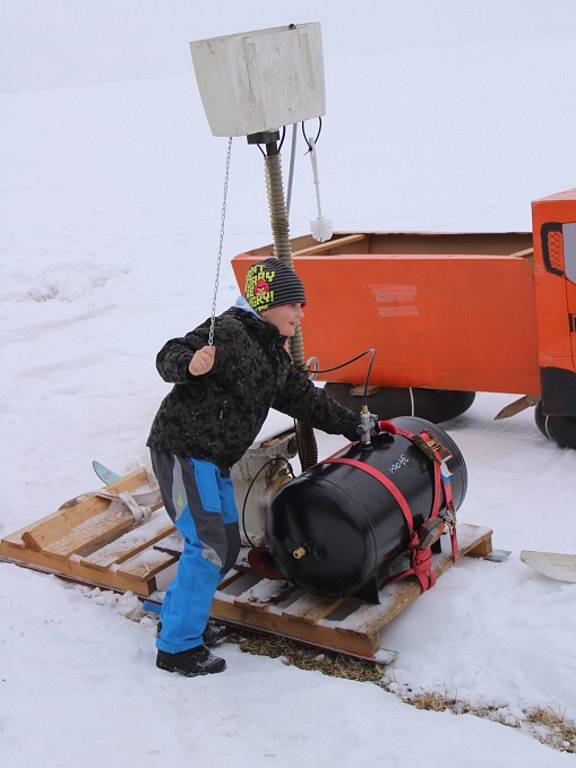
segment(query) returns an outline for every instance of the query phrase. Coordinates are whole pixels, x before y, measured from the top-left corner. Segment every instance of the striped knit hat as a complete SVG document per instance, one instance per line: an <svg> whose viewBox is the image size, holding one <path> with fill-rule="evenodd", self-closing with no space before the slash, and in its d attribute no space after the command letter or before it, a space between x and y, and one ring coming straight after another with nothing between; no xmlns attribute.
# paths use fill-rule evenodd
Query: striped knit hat
<svg viewBox="0 0 576 768"><path fill-rule="evenodd" d="M269 258L251 265L247 273L246 279L245 298L253 309L259 313L280 305L295 303L306 304L306 299L303 284L295 272L284 262L275 258Z"/></svg>

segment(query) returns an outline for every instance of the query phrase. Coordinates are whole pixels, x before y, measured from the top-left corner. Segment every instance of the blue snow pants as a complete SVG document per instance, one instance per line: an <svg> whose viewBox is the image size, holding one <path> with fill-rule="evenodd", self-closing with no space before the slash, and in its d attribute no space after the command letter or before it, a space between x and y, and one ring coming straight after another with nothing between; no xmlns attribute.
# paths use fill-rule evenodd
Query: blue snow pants
<svg viewBox="0 0 576 768"><path fill-rule="evenodd" d="M151 449L152 464L167 511L184 540L184 548L178 563L176 576L166 592L160 613L161 631L156 642L157 648L167 653L178 653L201 645L213 598L221 577L234 565L240 548L238 517L231 478L222 476L217 466L206 460L179 457Z"/></svg>

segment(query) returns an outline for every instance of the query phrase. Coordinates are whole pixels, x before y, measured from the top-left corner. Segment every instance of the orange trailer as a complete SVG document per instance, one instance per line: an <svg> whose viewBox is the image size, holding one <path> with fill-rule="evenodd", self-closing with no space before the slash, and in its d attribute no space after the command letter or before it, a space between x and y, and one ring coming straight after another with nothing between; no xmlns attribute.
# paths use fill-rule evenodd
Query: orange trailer
<svg viewBox="0 0 576 768"><path fill-rule="evenodd" d="M572 444L549 433L553 424L572 434L576 445L576 189L533 202L533 232L444 234L420 233L339 233L326 243L316 244L309 235L291 240L295 268L305 283L308 301L302 326L306 352L319 358L321 368L330 368L372 346L377 350L370 383L382 387L521 393L541 402L542 429L561 444ZM232 262L239 285L243 286L246 268L252 261L273 255L272 244L237 255ZM363 360L330 374L330 380L354 386L363 383L367 364Z"/></svg>

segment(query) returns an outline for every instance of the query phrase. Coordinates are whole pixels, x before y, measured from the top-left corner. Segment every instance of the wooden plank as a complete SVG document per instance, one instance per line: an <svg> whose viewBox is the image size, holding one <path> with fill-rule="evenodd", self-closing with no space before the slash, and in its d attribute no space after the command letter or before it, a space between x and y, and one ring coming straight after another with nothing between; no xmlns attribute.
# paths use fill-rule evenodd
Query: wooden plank
<svg viewBox="0 0 576 768"><path fill-rule="evenodd" d="M485 558L492 554L493 549L492 544L491 531L490 534L483 536L472 548L465 552L466 556L472 557Z"/></svg>
<svg viewBox="0 0 576 768"><path fill-rule="evenodd" d="M218 592L211 607L211 616L216 619L237 624L248 629L259 630L299 641L308 645L370 659L373 659L375 653L378 649L378 641L351 630L346 633L335 633L334 629L317 624L313 624L300 618L287 615L277 607L269 607L267 611L257 611L250 605L221 599Z"/></svg>
<svg viewBox="0 0 576 768"><path fill-rule="evenodd" d="M40 549L57 557L70 557L74 555L87 555L99 549L123 536L137 526L132 510L123 503L120 498L104 499L107 508L69 529L68 533L60 538L42 546L41 547L36 539L34 549ZM150 509L155 510L162 504L159 496L157 500ZM164 529L166 533L174 528L170 526Z"/></svg>
<svg viewBox="0 0 576 768"><path fill-rule="evenodd" d="M38 551L69 534L72 528L107 509L110 503L107 499L91 495L82 494L66 502L55 512L11 534L7 539L12 543L17 543L20 539L25 546ZM106 487L106 491L112 493L123 491L133 491L149 483L144 469L139 469Z"/></svg>
<svg viewBox="0 0 576 768"><path fill-rule="evenodd" d="M23 549L7 544L6 548L1 554L10 562L27 567L33 568L79 582L123 592L130 591L137 595L147 597L156 591L156 583L154 577L143 580L130 574L122 574L109 569L104 571L88 566L77 560L65 559L57 559L43 552ZM11 555L5 556L6 550L11 551Z"/></svg>
<svg viewBox="0 0 576 768"><path fill-rule="evenodd" d="M354 243L364 239L367 237L366 233L358 233L335 239L295 251L292 255L294 257L308 255L313 255Z"/></svg>
<svg viewBox="0 0 576 768"><path fill-rule="evenodd" d="M418 582L405 581L388 587L380 591L380 604L362 605L340 622L328 620L323 620L321 623L337 632L344 633L351 631L358 632L372 639L376 640L381 629L391 621L422 593Z"/></svg>
<svg viewBox="0 0 576 768"><path fill-rule="evenodd" d="M178 556L159 550L152 547L140 553L121 564L117 567L113 566L114 572L118 575L137 580L147 580L154 576L164 569L178 561Z"/></svg>
<svg viewBox="0 0 576 768"><path fill-rule="evenodd" d="M49 544L42 547L44 552L58 558L68 558L73 555L81 555L109 543L130 530L134 525L134 517L128 508L121 504L109 503L108 508L98 514L94 515L80 524L73 527L68 534Z"/></svg>
<svg viewBox="0 0 576 768"><path fill-rule="evenodd" d="M269 606L284 600L298 587L286 581L264 579L263 578L236 597L234 597L234 603L239 604L247 604L259 611L267 610Z"/></svg>
<svg viewBox="0 0 576 768"><path fill-rule="evenodd" d="M244 573L240 571L236 571L234 572L230 572L220 583L217 590L224 592L224 590L244 575Z"/></svg>
<svg viewBox="0 0 576 768"><path fill-rule="evenodd" d="M308 594L305 594L285 609L284 614L299 618L305 621L313 623L327 616L348 599L347 597L341 597L337 598L313 596Z"/></svg>
<svg viewBox="0 0 576 768"><path fill-rule="evenodd" d="M82 558L84 562L94 567L104 569L114 564L118 564L134 556L145 549L156 544L166 552L168 548L161 546L168 543L175 528L170 522L164 510L153 516L148 522L131 530L111 543L102 547L86 557Z"/></svg>

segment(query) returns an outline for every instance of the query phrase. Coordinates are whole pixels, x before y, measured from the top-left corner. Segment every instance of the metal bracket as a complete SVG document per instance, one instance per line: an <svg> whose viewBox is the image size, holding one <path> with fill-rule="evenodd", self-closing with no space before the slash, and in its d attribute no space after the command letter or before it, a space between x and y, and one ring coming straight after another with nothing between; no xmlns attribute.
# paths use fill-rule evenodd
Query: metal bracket
<svg viewBox="0 0 576 768"><path fill-rule="evenodd" d="M271 130L273 131L268 131L251 134L247 136L247 144L266 144L274 142L280 140L280 132L277 130Z"/></svg>
<svg viewBox="0 0 576 768"><path fill-rule="evenodd" d="M447 461L453 457L452 453L444 446L438 442L435 438L431 437L427 439L420 434L416 434L413 439L413 443L432 461L439 464Z"/></svg>

